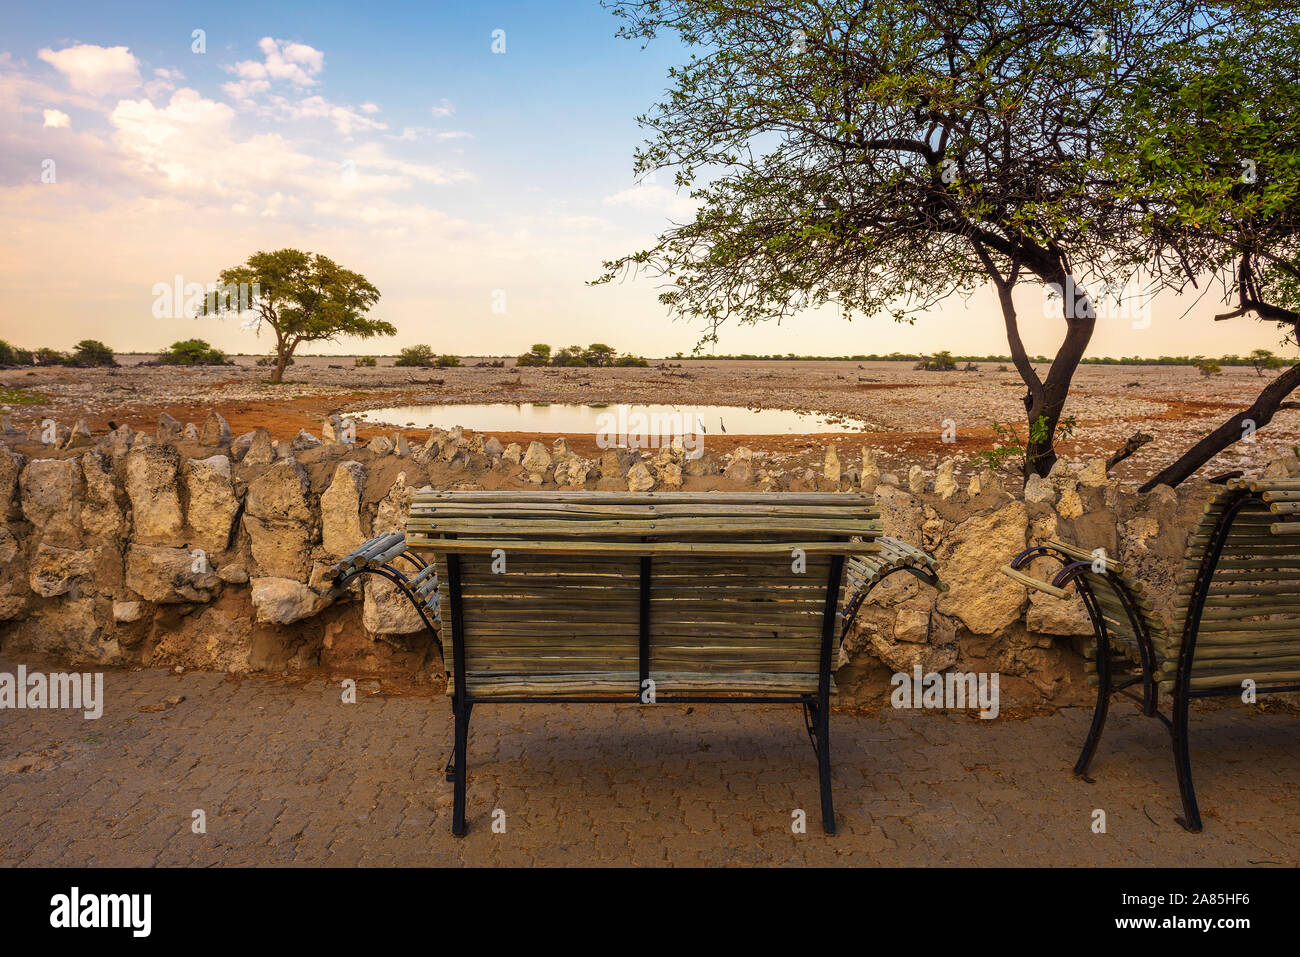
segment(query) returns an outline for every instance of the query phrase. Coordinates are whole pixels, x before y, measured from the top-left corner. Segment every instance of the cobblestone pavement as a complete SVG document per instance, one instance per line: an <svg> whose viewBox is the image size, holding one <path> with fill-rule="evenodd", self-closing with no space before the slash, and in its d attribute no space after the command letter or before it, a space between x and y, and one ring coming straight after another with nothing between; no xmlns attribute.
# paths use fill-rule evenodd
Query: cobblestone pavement
<svg viewBox="0 0 1300 957"><path fill-rule="evenodd" d="M828 838L820 829L816 766L797 708L760 706L479 706L470 735L469 836L459 840L450 835L451 787L442 776L453 725L447 699L367 693L377 686L361 682L357 704L342 704L339 680L230 679L220 675L139 671L105 673L105 715L96 721L68 711L0 710L0 863L7 865L787 865L1235 865L1253 863L1294 866L1300 861L1300 720L1292 713L1259 713L1241 704L1202 709L1194 715L1193 760L1207 830L1188 835L1174 822L1177 794L1167 733L1126 704L1115 707L1090 786L1068 773L1090 718L1086 710L990 721L931 712L833 713L830 725L839 834ZM792 834L793 810L807 810L807 834ZM1094 808L1106 812L1106 834L1092 833ZM206 834L192 833L194 810L206 814ZM492 832L494 810L504 811L505 833Z"/></svg>

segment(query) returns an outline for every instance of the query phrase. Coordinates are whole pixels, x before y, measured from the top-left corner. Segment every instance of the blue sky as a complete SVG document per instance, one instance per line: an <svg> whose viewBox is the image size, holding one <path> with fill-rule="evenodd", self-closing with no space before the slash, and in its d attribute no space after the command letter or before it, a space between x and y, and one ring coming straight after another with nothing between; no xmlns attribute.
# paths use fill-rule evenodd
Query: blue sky
<svg viewBox="0 0 1300 957"><path fill-rule="evenodd" d="M322 252L367 275L384 294L376 314L397 324L399 336L360 347L387 353L417 341L460 354L520 352L536 340L562 344L604 341L645 355L691 350L699 331L667 319L648 280L590 289L602 260L645 246L669 219L690 216L691 204L664 183L633 183L631 154L643 137L634 120L663 93L668 66L686 56L670 37L642 46L613 36L619 21L593 0L548 3L11 4L0 50L0 337L20 345L66 347L84 337L98 338L121 350L154 350L195 335L233 352L270 348L234 322L154 316L157 283L208 281L255 250L290 245ZM833 313L724 333L719 351L830 353L909 351L1002 352L1006 342L991 295L953 301L909 328L865 316L849 325ZM1189 302L1156 301L1149 326L1122 316L1100 321L1093 354L1225 353L1277 345L1275 330L1249 322L1210 323L1214 294L1179 321ZM1026 333L1031 352L1052 351L1059 337L1059 324L1043 321ZM505 54L493 54L493 30L505 30ZM1042 296L1029 290L1023 308L1039 313ZM195 29L205 31L205 53L191 50ZM46 161L54 161L55 182L41 182Z"/></svg>

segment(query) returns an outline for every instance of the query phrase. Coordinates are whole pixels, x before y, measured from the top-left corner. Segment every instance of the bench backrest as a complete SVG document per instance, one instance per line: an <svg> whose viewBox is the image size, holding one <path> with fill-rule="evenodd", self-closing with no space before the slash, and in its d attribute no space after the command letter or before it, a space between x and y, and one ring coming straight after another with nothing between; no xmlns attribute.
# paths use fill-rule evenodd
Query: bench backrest
<svg viewBox="0 0 1300 957"><path fill-rule="evenodd" d="M1237 688L1247 677L1261 686L1300 684L1300 480L1234 480L1214 494L1189 538L1177 587L1175 620L1162 669L1161 689L1172 692L1182 645L1189 634L1195 634L1190 682L1192 691ZM1206 550L1223 542L1216 561ZM1188 613L1199 609L1199 620L1188 622Z"/></svg>
<svg viewBox="0 0 1300 957"><path fill-rule="evenodd" d="M443 647L450 675L473 697L552 696L640 696L644 678L653 678L656 699L706 694L792 695L816 693L823 671L833 667L838 643L844 556L878 550L879 520L872 498L862 494L510 492L421 491L416 494L407 527L408 546L433 554L442 591ZM461 641L463 676L455 671L455 638Z"/></svg>

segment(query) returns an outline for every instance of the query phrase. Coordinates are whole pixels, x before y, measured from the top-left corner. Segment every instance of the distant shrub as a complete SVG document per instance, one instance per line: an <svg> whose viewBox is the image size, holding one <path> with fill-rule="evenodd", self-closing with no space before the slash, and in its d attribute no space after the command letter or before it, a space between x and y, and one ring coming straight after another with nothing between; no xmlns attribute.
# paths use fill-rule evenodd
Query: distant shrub
<svg viewBox="0 0 1300 957"><path fill-rule="evenodd" d="M1220 375L1222 370L1218 362L1207 359L1199 359L1192 364L1200 372L1202 376L1208 377Z"/></svg>
<svg viewBox="0 0 1300 957"><path fill-rule="evenodd" d="M157 364L168 365L194 366L201 365L223 365L232 364L222 352L212 347L203 339L192 339L174 342L165 352L158 354Z"/></svg>
<svg viewBox="0 0 1300 957"><path fill-rule="evenodd" d="M437 357L434 361L434 365L438 367L459 367L461 364L459 356L444 354Z"/></svg>
<svg viewBox="0 0 1300 957"><path fill-rule="evenodd" d="M922 359L918 366L927 371L953 371L957 369L956 361L949 351L944 350Z"/></svg>
<svg viewBox="0 0 1300 957"><path fill-rule="evenodd" d="M0 340L0 366L8 366L31 365L33 361L33 355L31 351L15 347L5 341Z"/></svg>
<svg viewBox="0 0 1300 957"><path fill-rule="evenodd" d="M354 360L354 367L374 367L378 364L376 358L372 356L357 356Z"/></svg>
<svg viewBox="0 0 1300 957"><path fill-rule="evenodd" d="M551 363L551 346L544 344L534 344L528 352L517 357L516 366L545 366Z"/></svg>
<svg viewBox="0 0 1300 957"><path fill-rule="evenodd" d="M65 353L49 348L39 348L34 354L34 363L42 366L59 365L66 363L68 357Z"/></svg>
<svg viewBox="0 0 1300 957"><path fill-rule="evenodd" d="M258 359L257 358L256 365L260 367L267 367L274 366L277 361L277 357L273 356L266 356ZM296 360L292 357L290 357L285 365L294 365Z"/></svg>
<svg viewBox="0 0 1300 957"><path fill-rule="evenodd" d="M402 349L394 365L401 367L426 367L433 364L434 358L432 348L425 344L419 344Z"/></svg>
<svg viewBox="0 0 1300 957"><path fill-rule="evenodd" d="M72 354L67 357L66 362L69 366L84 367L118 366L113 351L106 345L100 341L87 339L77 343Z"/></svg>
<svg viewBox="0 0 1300 957"><path fill-rule="evenodd" d="M619 367L648 367L649 363L645 358L635 356L629 353L625 353L614 360L613 365Z"/></svg>

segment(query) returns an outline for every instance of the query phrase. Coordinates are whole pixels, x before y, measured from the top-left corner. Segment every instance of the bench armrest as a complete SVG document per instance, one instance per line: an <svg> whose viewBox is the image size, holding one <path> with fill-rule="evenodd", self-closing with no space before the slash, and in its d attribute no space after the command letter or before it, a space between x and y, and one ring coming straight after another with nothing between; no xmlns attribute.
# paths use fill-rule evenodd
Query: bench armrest
<svg viewBox="0 0 1300 957"><path fill-rule="evenodd" d="M1004 565L1000 569L1002 573L1027 587L1039 590L1059 599L1068 598L1068 593L1062 589L1028 575L1024 574L1008 565Z"/></svg>

